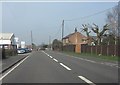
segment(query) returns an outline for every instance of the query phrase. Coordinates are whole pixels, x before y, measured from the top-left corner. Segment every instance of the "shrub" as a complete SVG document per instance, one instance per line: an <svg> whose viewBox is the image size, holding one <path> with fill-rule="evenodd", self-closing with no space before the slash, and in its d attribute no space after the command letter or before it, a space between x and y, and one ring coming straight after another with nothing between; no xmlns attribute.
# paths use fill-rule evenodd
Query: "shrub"
<svg viewBox="0 0 120 85"><path fill-rule="evenodd" d="M16 50L10 49L5 49L5 55L8 56L12 56L17 54Z"/></svg>

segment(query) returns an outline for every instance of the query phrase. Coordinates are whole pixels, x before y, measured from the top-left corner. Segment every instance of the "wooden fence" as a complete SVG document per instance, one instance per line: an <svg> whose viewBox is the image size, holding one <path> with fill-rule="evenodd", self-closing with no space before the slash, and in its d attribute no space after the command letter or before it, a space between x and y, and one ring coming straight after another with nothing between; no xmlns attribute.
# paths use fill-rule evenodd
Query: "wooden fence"
<svg viewBox="0 0 120 85"><path fill-rule="evenodd" d="M67 45L63 46L63 49L64 51L75 52L75 45Z"/></svg>
<svg viewBox="0 0 120 85"><path fill-rule="evenodd" d="M81 53L88 53L100 55L113 56L118 56L118 45L99 45L93 46L85 45L81 45Z"/></svg>

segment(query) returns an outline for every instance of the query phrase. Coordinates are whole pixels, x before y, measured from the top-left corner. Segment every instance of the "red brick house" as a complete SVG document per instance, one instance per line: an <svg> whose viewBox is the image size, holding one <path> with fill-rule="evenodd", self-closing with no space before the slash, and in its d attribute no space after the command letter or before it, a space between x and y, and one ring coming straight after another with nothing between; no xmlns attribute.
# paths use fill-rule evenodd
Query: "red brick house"
<svg viewBox="0 0 120 85"><path fill-rule="evenodd" d="M63 38L63 45L70 44L86 44L87 42L87 37L82 34L79 32L75 31L75 32L70 34Z"/></svg>
<svg viewBox="0 0 120 85"><path fill-rule="evenodd" d="M80 48L81 44L87 44L88 43L87 39L88 38L79 32L78 33L76 28L75 31L75 32L68 35L63 38L63 43L64 47L66 45L75 45L76 47L75 48L75 52L80 53L81 51L81 46Z"/></svg>

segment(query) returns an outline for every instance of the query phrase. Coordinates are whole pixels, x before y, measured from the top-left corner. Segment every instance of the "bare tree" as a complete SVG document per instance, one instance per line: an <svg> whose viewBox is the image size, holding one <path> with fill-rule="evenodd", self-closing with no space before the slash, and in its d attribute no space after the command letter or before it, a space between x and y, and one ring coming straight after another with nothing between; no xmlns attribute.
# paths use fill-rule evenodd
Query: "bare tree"
<svg viewBox="0 0 120 85"><path fill-rule="evenodd" d="M111 33L115 35L115 37L118 33L118 5L116 6L111 10L113 11L109 11L107 14L107 23L110 24L110 31L109 29L110 33Z"/></svg>
<svg viewBox="0 0 120 85"><path fill-rule="evenodd" d="M118 3L118 30L119 42L120 40L120 0Z"/></svg>
<svg viewBox="0 0 120 85"><path fill-rule="evenodd" d="M83 28L83 31L86 32L87 37L89 38L90 36L90 32L92 31L89 31L88 25L84 24L82 24Z"/></svg>
<svg viewBox="0 0 120 85"><path fill-rule="evenodd" d="M104 25L102 31L100 31L100 27L99 29L98 25L94 24L93 23L94 27L92 27L92 30L95 34L96 32L97 40L97 44L100 45L102 37L103 37L105 32L110 29L108 27L110 26L108 24Z"/></svg>
<svg viewBox="0 0 120 85"><path fill-rule="evenodd" d="M90 44L91 45L93 41L95 45L97 41L90 35L91 31L91 30L93 27L89 24L82 24L83 27L82 30L83 31L86 33L87 37L87 39L86 39L88 44ZM94 31L95 31L95 30L94 29ZM97 31L97 30L96 29L96 31Z"/></svg>

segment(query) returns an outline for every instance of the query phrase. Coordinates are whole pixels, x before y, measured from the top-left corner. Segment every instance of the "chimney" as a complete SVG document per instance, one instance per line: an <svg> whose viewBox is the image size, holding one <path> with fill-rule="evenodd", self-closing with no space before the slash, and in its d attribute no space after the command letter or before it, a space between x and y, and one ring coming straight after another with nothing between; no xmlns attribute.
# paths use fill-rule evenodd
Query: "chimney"
<svg viewBox="0 0 120 85"><path fill-rule="evenodd" d="M75 34L77 31L77 26L75 29Z"/></svg>

